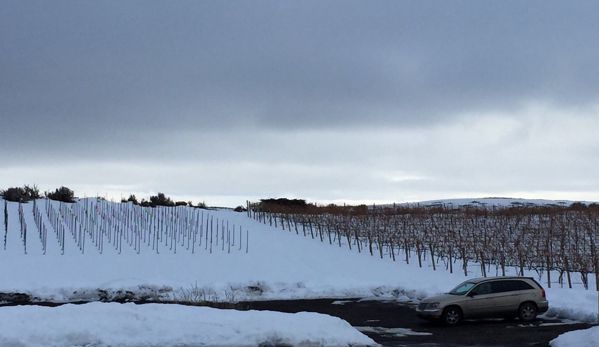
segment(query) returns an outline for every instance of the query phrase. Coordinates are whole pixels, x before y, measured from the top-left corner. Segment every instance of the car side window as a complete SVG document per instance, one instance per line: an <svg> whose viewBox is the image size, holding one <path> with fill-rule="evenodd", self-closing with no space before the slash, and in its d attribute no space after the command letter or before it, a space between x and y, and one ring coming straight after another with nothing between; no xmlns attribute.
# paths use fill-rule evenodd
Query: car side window
<svg viewBox="0 0 599 347"><path fill-rule="evenodd" d="M491 283L492 285L492 289L493 293L499 293L511 291L507 281L500 280L502 281L495 281Z"/></svg>
<svg viewBox="0 0 599 347"><path fill-rule="evenodd" d="M478 295L490 294L492 292L491 289L491 283L484 283L475 287L471 292L471 294Z"/></svg>

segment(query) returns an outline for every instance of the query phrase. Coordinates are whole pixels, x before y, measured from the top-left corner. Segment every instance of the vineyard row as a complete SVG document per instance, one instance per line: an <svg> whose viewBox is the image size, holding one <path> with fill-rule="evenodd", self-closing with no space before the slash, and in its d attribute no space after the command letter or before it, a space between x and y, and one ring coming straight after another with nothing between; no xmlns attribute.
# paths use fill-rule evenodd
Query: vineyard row
<svg viewBox="0 0 599 347"><path fill-rule="evenodd" d="M6 250L8 238L13 237L15 229L13 224L9 224L9 204L18 204L17 211L20 242L26 255L32 242L31 237L40 239L35 245L41 244L41 252L45 255L51 242L58 242L61 255L74 249L65 246L69 243L75 245L75 249L82 254L90 251L101 254L109 250L120 254L126 250L130 253L151 252L157 253L166 252L176 253L183 250L194 253L201 248L211 253L218 248L229 253L237 248L240 252L245 240L245 251L248 252L249 230L242 231L242 226L229 225L228 221L216 218L207 211L181 206L171 206L144 207L127 203L114 203L99 199L85 199L72 203L59 202L48 199L32 200L33 207L26 211L23 203L4 201L4 250Z"/></svg>
<svg viewBox="0 0 599 347"><path fill-rule="evenodd" d="M416 254L420 267L426 256L431 257L432 266L435 270L439 261L443 261L450 272L454 271L454 262L461 261L461 269L467 277L469 261L480 265L482 275L486 277L489 269L494 266L500 274L505 275L507 267L514 267L519 275L523 275L525 270L534 270L541 276L545 275L547 286L551 288L551 272L558 273L557 282L572 287L572 273L579 273L584 286L588 289L588 275L593 274L599 291L599 258L597 250L599 239L599 209L597 205L574 204L569 206L552 205L536 206L491 206L477 205L457 206L440 204L425 206L420 205L364 206L282 206L270 204L248 202L248 215L258 221L324 241L355 248L359 252L366 251L373 255L377 252L380 257L387 253L395 260L402 250L408 263L411 254Z"/></svg>

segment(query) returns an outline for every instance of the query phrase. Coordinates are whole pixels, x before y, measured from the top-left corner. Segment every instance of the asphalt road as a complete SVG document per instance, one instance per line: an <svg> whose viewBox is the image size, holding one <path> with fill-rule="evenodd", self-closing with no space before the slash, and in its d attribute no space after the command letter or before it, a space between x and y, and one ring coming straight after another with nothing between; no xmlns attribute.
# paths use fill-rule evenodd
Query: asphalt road
<svg viewBox="0 0 599 347"><path fill-rule="evenodd" d="M559 335L568 331L590 328L592 324L566 322L558 320L541 318L532 323L523 324L516 319L512 321L496 320L466 321L456 327L449 327L421 320L415 316L414 307L393 302L346 300L320 299L316 300L295 300L251 302L245 303L247 309L268 310L293 313L305 311L322 313L342 318L383 346L457 347L462 346L494 347L549 346L549 342Z"/></svg>

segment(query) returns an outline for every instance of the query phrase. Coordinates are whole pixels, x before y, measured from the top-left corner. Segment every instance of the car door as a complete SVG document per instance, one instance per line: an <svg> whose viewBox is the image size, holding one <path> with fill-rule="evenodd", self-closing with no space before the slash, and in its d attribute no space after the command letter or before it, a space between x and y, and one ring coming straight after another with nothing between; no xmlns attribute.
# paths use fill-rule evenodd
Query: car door
<svg viewBox="0 0 599 347"><path fill-rule="evenodd" d="M464 318L479 318L490 317L495 314L495 310L494 295L492 291L491 283L480 283L474 287L468 292L467 297L462 304L462 310L464 314Z"/></svg>
<svg viewBox="0 0 599 347"><path fill-rule="evenodd" d="M491 283L492 290L495 298L496 314L498 316L514 316L517 312L520 301L520 294L518 284L516 280L498 280Z"/></svg>

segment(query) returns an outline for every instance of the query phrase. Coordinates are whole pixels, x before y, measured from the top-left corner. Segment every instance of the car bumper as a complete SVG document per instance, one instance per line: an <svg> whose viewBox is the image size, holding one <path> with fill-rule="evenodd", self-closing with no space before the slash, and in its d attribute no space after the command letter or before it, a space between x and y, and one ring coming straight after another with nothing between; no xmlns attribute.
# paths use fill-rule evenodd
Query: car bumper
<svg viewBox="0 0 599 347"><path fill-rule="evenodd" d="M416 316L419 318L426 320L435 320L439 319L442 313L442 311L437 309L433 310L416 310Z"/></svg>
<svg viewBox="0 0 599 347"><path fill-rule="evenodd" d="M548 311L548 302L546 301L541 301L543 302L538 302L537 305L538 309L538 313L543 313Z"/></svg>

